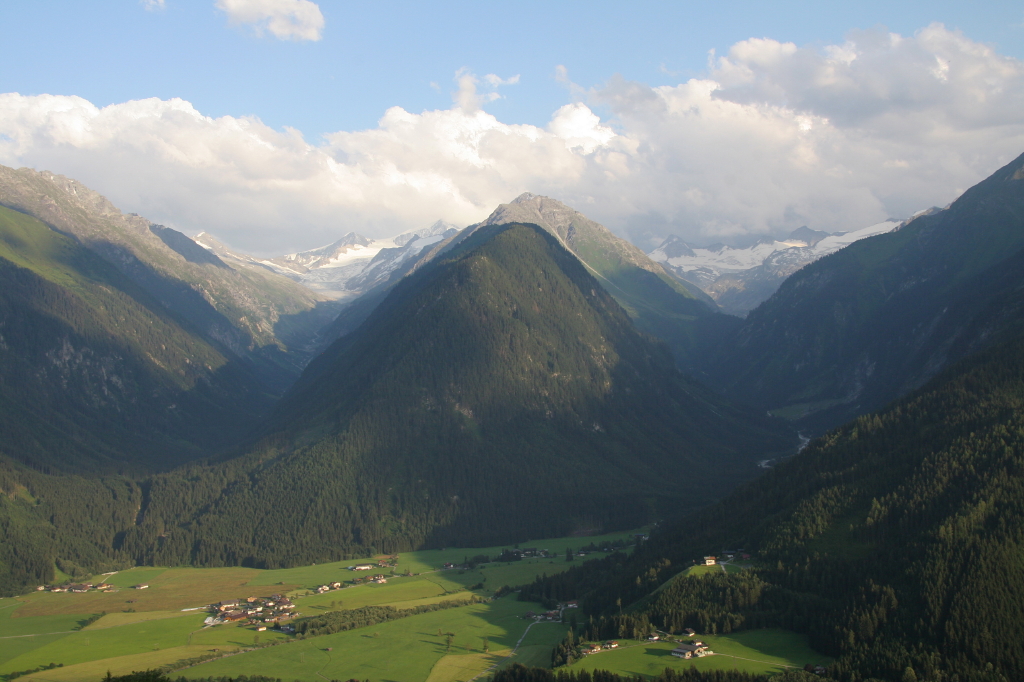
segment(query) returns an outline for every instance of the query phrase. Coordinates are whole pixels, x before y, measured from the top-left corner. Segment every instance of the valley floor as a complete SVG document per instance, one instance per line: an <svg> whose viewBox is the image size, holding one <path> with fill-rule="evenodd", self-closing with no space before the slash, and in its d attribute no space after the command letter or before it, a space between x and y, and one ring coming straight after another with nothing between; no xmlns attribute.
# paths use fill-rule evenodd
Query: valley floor
<svg viewBox="0 0 1024 682"><path fill-rule="evenodd" d="M495 666L517 662L548 667L552 648L565 635L565 624L525 619L526 612L543 610L539 604L517 601L514 593L499 599L430 612L344 632L301 639L269 629L259 633L253 625L228 624L205 628L206 606L219 601L278 593L289 595L304 618L333 611L387 605L402 609L445 601L492 597L499 588L532 582L538 575L558 573L575 564L565 561L565 549L633 539L629 532L610 535L539 540L528 544L547 550L552 558L530 558L508 563L488 563L472 569L444 568L445 564L459 565L479 554L497 556L504 547L418 551L399 554L396 567L378 568L374 558L267 571L241 568L212 569L140 567L92 579L114 586L111 592L64 593L36 592L21 597L0 600L0 677L22 672L22 681L57 682L100 681L109 670L114 675L160 667L189 678L259 674L290 680L360 679L414 681L468 680ZM316 594L318 585L380 573L387 576L387 584L362 584ZM373 562L374 570L353 572L349 566ZM147 589L131 589L145 583Z"/></svg>

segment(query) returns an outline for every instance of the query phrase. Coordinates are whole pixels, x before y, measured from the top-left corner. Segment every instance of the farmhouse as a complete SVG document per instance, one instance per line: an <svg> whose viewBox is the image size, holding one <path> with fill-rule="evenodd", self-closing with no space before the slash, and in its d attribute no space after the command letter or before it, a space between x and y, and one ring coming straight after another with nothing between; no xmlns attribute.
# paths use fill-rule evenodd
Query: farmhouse
<svg viewBox="0 0 1024 682"><path fill-rule="evenodd" d="M573 600L568 602L567 602L565 606L567 608L578 608L578 602L577 600Z"/></svg>
<svg viewBox="0 0 1024 682"><path fill-rule="evenodd" d="M714 556L705 556L704 559L704 564L708 566L712 566L716 564L717 558Z"/></svg>
<svg viewBox="0 0 1024 682"><path fill-rule="evenodd" d="M617 648L619 647L619 643L617 641L611 640L604 643L603 648L606 649L612 649Z"/></svg>
<svg viewBox="0 0 1024 682"><path fill-rule="evenodd" d="M683 632L688 637L692 637L696 634L694 629L690 628L686 628Z"/></svg>
<svg viewBox="0 0 1024 682"><path fill-rule="evenodd" d="M702 657L714 653L702 642L694 642L690 644L681 643L671 653L671 655L686 659L697 657Z"/></svg>
<svg viewBox="0 0 1024 682"><path fill-rule="evenodd" d="M147 584L138 584L133 586L133 589L141 590L142 589L148 589L149 585Z"/></svg>
<svg viewBox="0 0 1024 682"><path fill-rule="evenodd" d="M367 570L371 570L375 567L370 564L361 564L353 567L352 570L359 571Z"/></svg>

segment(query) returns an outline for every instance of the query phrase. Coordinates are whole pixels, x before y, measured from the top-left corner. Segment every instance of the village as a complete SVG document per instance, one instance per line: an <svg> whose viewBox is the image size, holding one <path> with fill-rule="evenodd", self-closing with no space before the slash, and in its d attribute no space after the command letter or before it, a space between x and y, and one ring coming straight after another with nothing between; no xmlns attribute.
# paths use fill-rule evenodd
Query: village
<svg viewBox="0 0 1024 682"><path fill-rule="evenodd" d="M284 623L302 615L294 611L295 605L287 596L275 594L268 597L251 597L223 601L209 605L211 615L205 619L204 625L208 627L228 623L246 623L256 626L257 631L265 631L270 625L285 633L292 633L295 629Z"/></svg>

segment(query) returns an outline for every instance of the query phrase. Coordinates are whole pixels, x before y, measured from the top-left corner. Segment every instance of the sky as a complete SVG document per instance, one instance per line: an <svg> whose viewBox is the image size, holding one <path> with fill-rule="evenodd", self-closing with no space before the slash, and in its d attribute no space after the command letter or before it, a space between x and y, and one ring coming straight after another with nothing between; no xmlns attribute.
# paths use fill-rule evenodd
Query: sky
<svg viewBox="0 0 1024 682"><path fill-rule="evenodd" d="M0 45L0 164L67 174L104 194L120 208L191 234L207 230L234 247L258 254L283 253L327 244L349 231L381 238L443 219L463 226L485 218L496 205L527 191L560 199L649 251L671 233L698 245L767 234L782 236L800 226L843 232L948 202L1024 151L1024 5L1008 2L726 2L390 2L358 3L329 0L124 0L116 2L4 0L0 20L9 29Z"/></svg>

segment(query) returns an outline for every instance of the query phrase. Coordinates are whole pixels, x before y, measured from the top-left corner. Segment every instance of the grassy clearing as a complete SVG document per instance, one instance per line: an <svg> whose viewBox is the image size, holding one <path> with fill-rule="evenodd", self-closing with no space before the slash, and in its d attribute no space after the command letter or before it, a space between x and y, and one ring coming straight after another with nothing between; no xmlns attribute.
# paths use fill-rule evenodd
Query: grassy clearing
<svg viewBox="0 0 1024 682"><path fill-rule="evenodd" d="M690 567L683 572L683 575L688 576L698 576L710 573L717 573L722 571L722 568L718 565L709 566L701 564Z"/></svg>
<svg viewBox="0 0 1024 682"><path fill-rule="evenodd" d="M771 674L794 668L801 668L807 663L829 664L831 659L815 652L808 646L805 636L779 629L762 629L717 636L703 635L699 638L709 644L715 655L697 659L685 660L670 655L676 643L660 642L646 644L624 643L622 648L591 655L569 667L574 670L608 670L623 675L657 676L666 668L682 669L694 666L700 670L738 670L758 674Z"/></svg>

